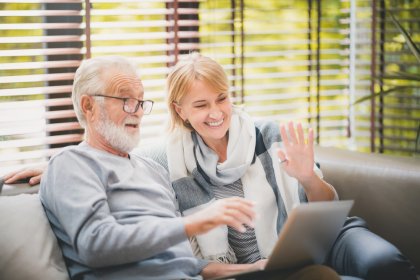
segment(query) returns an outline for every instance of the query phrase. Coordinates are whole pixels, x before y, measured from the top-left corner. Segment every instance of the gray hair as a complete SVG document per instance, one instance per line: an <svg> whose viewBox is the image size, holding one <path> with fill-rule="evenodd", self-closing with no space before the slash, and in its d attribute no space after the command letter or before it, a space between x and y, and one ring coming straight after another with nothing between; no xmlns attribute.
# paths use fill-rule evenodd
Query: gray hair
<svg viewBox="0 0 420 280"><path fill-rule="evenodd" d="M75 113L80 124L84 129L86 125L86 120L80 105L81 96L85 95L106 94L105 81L102 74L106 71L115 70L136 75L136 68L128 59L121 56L106 56L102 57L98 57L89 59L83 61L75 73L72 91L72 100Z"/></svg>

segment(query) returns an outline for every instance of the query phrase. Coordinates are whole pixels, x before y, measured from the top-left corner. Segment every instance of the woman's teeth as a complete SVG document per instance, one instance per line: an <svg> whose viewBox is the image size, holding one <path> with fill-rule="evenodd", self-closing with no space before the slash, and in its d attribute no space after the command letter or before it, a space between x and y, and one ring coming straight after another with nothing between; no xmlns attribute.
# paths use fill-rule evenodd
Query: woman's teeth
<svg viewBox="0 0 420 280"><path fill-rule="evenodd" d="M219 126L223 123L223 119L217 122L207 122L208 125L214 127Z"/></svg>

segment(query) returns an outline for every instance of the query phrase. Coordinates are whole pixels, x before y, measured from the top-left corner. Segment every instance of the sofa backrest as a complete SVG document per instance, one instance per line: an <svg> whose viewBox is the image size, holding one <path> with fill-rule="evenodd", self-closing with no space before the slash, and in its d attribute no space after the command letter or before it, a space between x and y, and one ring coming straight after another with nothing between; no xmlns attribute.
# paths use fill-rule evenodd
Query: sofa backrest
<svg viewBox="0 0 420 280"><path fill-rule="evenodd" d="M420 271L420 219L418 215L420 211L420 158L401 157L377 154L360 153L341 149L333 148L315 147L316 159L319 163L325 179L335 187L341 199L354 199L355 203L350 215L356 215L365 219L372 231L394 244L412 261L418 272Z"/></svg>

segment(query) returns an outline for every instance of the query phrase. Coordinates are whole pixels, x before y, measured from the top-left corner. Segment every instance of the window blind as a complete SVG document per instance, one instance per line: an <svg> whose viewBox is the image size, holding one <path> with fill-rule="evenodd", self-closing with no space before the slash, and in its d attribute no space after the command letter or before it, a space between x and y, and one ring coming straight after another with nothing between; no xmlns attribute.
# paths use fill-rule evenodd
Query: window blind
<svg viewBox="0 0 420 280"><path fill-rule="evenodd" d="M345 21L351 22L351 13L355 27L353 32L354 48L354 92L353 101L364 100L353 105L355 142L359 150L404 155L412 155L415 150L417 132L420 122L419 83L412 80L403 79L404 73L418 77L420 70L420 64L411 52L405 42L402 34L391 19L390 12L396 17L401 24L411 35L414 41L419 45L420 20L416 16L420 10L420 5L413 2L399 1L381 1L344 1L345 9L342 11L350 16ZM392 91L393 87L398 90ZM382 90L383 94L378 95ZM368 99L372 96L376 97Z"/></svg>
<svg viewBox="0 0 420 280"><path fill-rule="evenodd" d="M372 103L374 114L372 121L371 130L374 134L372 149L381 152L411 155L414 153L417 129L420 125L420 83L402 77L408 74L418 78L420 74L420 63L411 52L404 40L402 34L391 20L390 11L412 37L416 44L420 47L420 20L418 16L420 12L420 6L419 2L411 4L405 1L378 1L375 6L376 12L376 35L376 41L373 46L376 54L377 60L376 76L379 76L374 81L376 92L389 90L395 87L400 88L387 95L383 95L377 98ZM402 78L387 78L398 75Z"/></svg>
<svg viewBox="0 0 420 280"><path fill-rule="evenodd" d="M242 1L200 1L200 48L202 52L215 58L222 63L229 72L232 85L232 92L236 102L245 105L246 110L257 119L269 119L283 123L289 120L301 121L306 127L312 126L317 134L317 142L324 145L346 145L348 137L348 125L347 114L349 106L348 99L348 57L345 44L347 35L341 31L346 30L346 24L339 21L341 10L341 3L337 1Z"/></svg>
<svg viewBox="0 0 420 280"><path fill-rule="evenodd" d="M141 144L146 144L154 141L163 135L166 128L167 112L165 101L165 80L170 66L174 65L181 53L198 48L194 38L198 38L198 32L193 27L198 27L198 20L193 17L198 14L197 1L109 1L93 0L91 8L91 49L92 57L106 55L121 55L129 57L138 66L139 72L145 88L145 97L155 101L152 114L144 117L142 121L141 134Z"/></svg>
<svg viewBox="0 0 420 280"><path fill-rule="evenodd" d="M80 142L83 137L83 131L78 124L71 106L71 87L74 73L83 58L107 55L121 55L129 57L137 66L145 87L146 97L156 101L152 115L143 117L142 138L143 143L151 142L164 132L167 112L164 102L164 94L165 79L169 69L177 60L179 55L197 48L198 28L198 1L158 1L154 0L138 1L86 1L64 0L60 1L38 0L23 4L20 0L1 1L0 22L1 41L0 58L0 167L17 168L14 166L41 162L46 160L63 146Z"/></svg>
<svg viewBox="0 0 420 280"><path fill-rule="evenodd" d="M71 104L69 96L74 72L83 56L83 32L82 19L83 13L80 1L63 1L55 3L48 1L24 1L1 1L0 20L0 30L1 34L0 49L0 167L43 161L57 151L60 146L79 142L82 138Z"/></svg>
<svg viewBox="0 0 420 280"><path fill-rule="evenodd" d="M164 88L166 75L171 67L188 52L197 50L214 58L222 64L229 76L231 93L236 104L242 104L255 119L269 119L279 122L294 120L315 128L317 143L324 146L336 146L367 151L410 154L413 150L416 128L419 118L419 104L418 89L408 88L414 82L386 79L389 70L408 71L415 75L419 68L385 10L391 10L418 42L419 21L415 16L419 9L418 4L404 1L354 0L308 1L192 0L146 0L142 1L126 0L34 0L23 2L19 0L1 0L0 24L0 167L8 167L45 161L62 147L80 142L83 136L72 109L70 95L74 72L84 58L115 54L127 56L137 65L145 87L146 97L155 100L154 112L143 119L141 144L151 143L164 135L167 113ZM386 90L396 85L406 87L403 91L354 104L358 99L372 95L381 89Z"/></svg>

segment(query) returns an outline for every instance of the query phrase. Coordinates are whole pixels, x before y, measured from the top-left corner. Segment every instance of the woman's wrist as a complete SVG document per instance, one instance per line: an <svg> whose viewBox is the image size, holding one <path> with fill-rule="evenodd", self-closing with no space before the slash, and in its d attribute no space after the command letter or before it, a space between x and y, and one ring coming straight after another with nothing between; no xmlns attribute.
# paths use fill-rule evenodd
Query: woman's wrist
<svg viewBox="0 0 420 280"><path fill-rule="evenodd" d="M305 191L307 197L309 201L324 201L333 200L335 196L335 192L334 187L326 182L321 178L314 172L312 177L302 181L299 181L303 187Z"/></svg>
<svg viewBox="0 0 420 280"><path fill-rule="evenodd" d="M302 184L302 185L305 189L313 187L315 185L319 184L319 183L322 179L316 174L314 170L310 170L312 171L310 172L304 176L302 176L299 178L296 179Z"/></svg>

